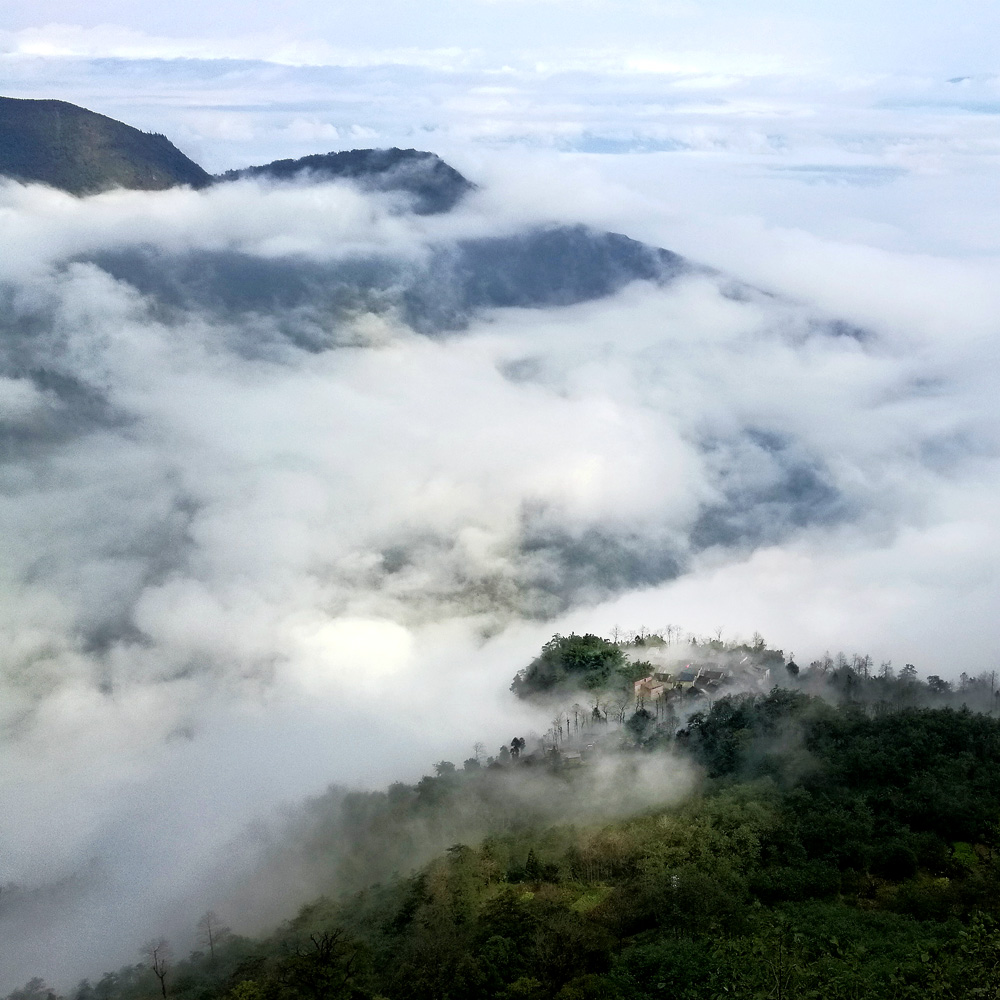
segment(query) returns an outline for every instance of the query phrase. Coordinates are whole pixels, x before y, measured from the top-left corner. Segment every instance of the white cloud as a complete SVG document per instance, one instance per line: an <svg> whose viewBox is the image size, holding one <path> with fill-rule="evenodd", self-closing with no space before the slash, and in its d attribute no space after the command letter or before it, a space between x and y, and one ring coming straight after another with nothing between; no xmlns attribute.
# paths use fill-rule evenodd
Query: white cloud
<svg viewBox="0 0 1000 1000"><path fill-rule="evenodd" d="M414 218L341 185L274 186L238 183L204 192L113 193L83 200L7 184L0 199L11 254L1 264L10 318L30 314L40 333L26 347L103 396L113 420L10 376L1 384L11 417L38 434L37 442L5 466L2 644L6 743L5 877L32 884L115 859L92 891L117 895L124 922L159 895L167 909L148 909L147 922L170 921L199 895L198 868L257 811L336 778L362 781L402 776L523 719L502 697L508 679L553 629L608 629L616 622L764 632L802 657L842 643L946 673L986 661L999 640L987 611L999 596L991 499L996 487L996 261L899 253L706 213L713 183L678 185L688 210L638 173L607 184L602 161L515 156L494 163L485 189L453 216ZM328 263L373 253L419 264L433 242L516 231L538 220L576 218L679 246L785 296L725 297L712 277L690 277L666 289L637 285L606 301L555 310L498 311L460 335L430 340L404 328L393 314L323 321L282 307L247 316L197 305L182 313L158 310L84 257L153 246L163 255L244 253L263 261ZM199 802L198 839L174 893L147 860L151 837L167 871L184 843L177 826L130 810L137 790L155 786L178 822ZM288 346L279 331L305 322L338 325L352 346L314 354ZM518 610L546 596L562 588L576 607L548 624L517 623ZM736 533L691 548L704 509L718 506ZM18 943L19 978L40 969L47 933L31 927L40 952ZM836 317L865 328L867 339L828 335L818 324ZM656 553L679 559L684 572L673 584L656 577ZM509 630L483 648L477 633L497 612ZM610 600L604 587L624 558L623 596ZM122 880L143 864L150 879L125 893ZM251 333L271 346L261 353L235 350ZM44 814L53 842L41 852L34 834ZM255 782L232 785L231 774L251 771Z"/></svg>
<svg viewBox="0 0 1000 1000"><path fill-rule="evenodd" d="M391 64L435 68L459 68L470 56L458 47L424 49L412 47L369 49L335 46L321 39L301 40L288 37L285 32L223 37L157 35L115 24L103 24L87 28L78 24L54 23L7 33L4 49L8 57L60 59L173 60L223 60L256 61L294 67L334 66L357 67Z"/></svg>
<svg viewBox="0 0 1000 1000"><path fill-rule="evenodd" d="M457 8L431 4L426 28L368 35L354 22L309 33L293 21L313 8L291 4L277 31L265 10L248 12L244 38L222 38L192 5L135 16L136 6L39 3L12 8L0 58L11 95L67 98L170 136L214 170L353 144L434 147L483 186L453 217L415 218L342 185L232 185L205 192L117 193L81 200L15 184L1 186L3 321L30 316L34 350L103 399L109 411L27 377L16 357L0 380L0 419L22 448L2 467L0 613L6 852L0 877L38 885L83 872L113 925L137 929L136 940L208 903L198 878L253 815L338 780L385 783L534 721L504 698L506 683L552 631L677 622L696 631L761 632L802 658L844 645L944 674L993 666L996 654L997 331L996 78L978 74L982 46L945 37L923 64L916 35L940 19L940 6L921 4L906 37L850 60L842 51L896 14L886 6L841 9L847 24L822 44L780 4L756 11L781 23L766 45L732 41L749 23L737 18L708 45L695 6L628 4L608 38L597 31L607 11L583 10L564 44L550 41L567 12L561 3L464 4L450 35L438 23ZM502 311L478 318L464 334L429 340L405 328L397 311L336 319L278 307L235 315L191 299L187 312L155 307L97 265L101 252L239 253L267 263L385 256L419 267L430 244L580 220L678 250L779 295L729 298L706 276L559 310ZM43 921L15 946L14 978L76 970L77 953L50 967L52 926ZM691 545L700 515L716 503L736 522L733 544ZM791 468L827 515L762 497ZM574 571L571 607L549 622L518 619ZM284 334L308 326L349 346L315 354L290 346ZM643 557L675 551L685 571L675 582L641 575ZM104 932L78 920L79 955L96 954ZM837 318L864 330L864 338L826 336L819 326ZM596 579L630 559L620 595ZM587 531L633 542L609 555ZM566 540L589 545L575 563L560 561ZM664 40L638 28L650 24L685 29ZM533 50L523 48L528 18L538 18ZM985 40L992 14L970 11Z"/></svg>

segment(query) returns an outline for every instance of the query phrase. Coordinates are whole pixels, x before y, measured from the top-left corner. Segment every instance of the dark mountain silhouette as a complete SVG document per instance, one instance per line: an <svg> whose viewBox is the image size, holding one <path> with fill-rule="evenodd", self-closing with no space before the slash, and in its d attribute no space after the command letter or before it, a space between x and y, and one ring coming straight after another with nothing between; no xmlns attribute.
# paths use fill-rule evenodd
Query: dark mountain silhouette
<svg viewBox="0 0 1000 1000"><path fill-rule="evenodd" d="M602 232L580 224L537 228L508 236L469 239L434 247L425 273L404 292L404 314L412 326L424 333L460 329L480 310L505 307L540 308L563 306L609 297L636 280L666 282L692 269L692 265L673 252L651 246L616 233Z"/></svg>
<svg viewBox="0 0 1000 1000"><path fill-rule="evenodd" d="M27 182L43 183L79 196L119 187L146 190L158 190L186 184L196 188L244 178L265 178L279 181L345 179L356 183L366 190L403 192L411 196L413 210L419 214L447 212L475 185L433 153L411 149L363 149L312 155L233 170L214 177L178 150L165 136L141 131L123 123L69 103L56 100L28 100L0 97L0 174Z"/></svg>
<svg viewBox="0 0 1000 1000"><path fill-rule="evenodd" d="M0 98L0 173L22 181L44 183L76 195L88 194L119 187L146 190L158 190L184 184L202 188L211 182L210 175L182 153L163 135L146 133L115 120L63 101Z"/></svg>
<svg viewBox="0 0 1000 1000"><path fill-rule="evenodd" d="M501 307L542 308L568 305L608 297L636 279L665 283L695 268L680 256L618 235L578 225L544 227L509 236L477 238L431 245L426 260L419 262L393 256L353 257L327 262L298 257L263 258L236 251L195 250L172 254L140 246L88 255L87 260L170 308L197 308L231 320L248 314L293 315L300 321L288 329L300 346L323 349L332 345L323 338L314 343L301 342L302 328L333 335L328 319L359 312L395 310L417 331L430 335L461 330L481 311ZM308 315L316 320L311 324L300 322Z"/></svg>
<svg viewBox="0 0 1000 1000"><path fill-rule="evenodd" d="M215 180L228 181L244 178L265 178L277 180L289 180L312 177L318 180L347 179L359 182L367 190L405 192L413 196L413 209L419 214L431 214L449 211L474 186L464 176L433 153L411 149L362 149L311 155L296 159L282 159L263 165L228 171Z"/></svg>

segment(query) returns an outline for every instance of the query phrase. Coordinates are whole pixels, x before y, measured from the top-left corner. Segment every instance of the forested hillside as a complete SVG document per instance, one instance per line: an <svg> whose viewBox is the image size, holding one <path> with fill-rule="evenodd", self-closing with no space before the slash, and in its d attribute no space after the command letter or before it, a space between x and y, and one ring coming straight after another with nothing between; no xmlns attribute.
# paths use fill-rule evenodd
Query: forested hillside
<svg viewBox="0 0 1000 1000"><path fill-rule="evenodd" d="M1000 721L992 717L992 674L950 685L917 680L915 669L873 671L866 658L841 658L800 669L790 660L769 692L725 691L660 716L637 707L621 728L594 714L532 746L519 737L489 756L481 749L459 766L442 760L430 777L380 793L337 794L314 804L309 835L318 892L332 888L267 937L249 938L230 932L213 913L201 918L201 948L181 960L164 941L151 942L140 962L69 991L71 1000L326 1000L336 998L547 1000L750 997L994 997L1000 984ZM606 680L627 661L624 646L591 637L556 637L541 655L572 646ZM402 867L418 839L427 845L452 834L456 841L414 871ZM34 1000L52 992L36 980L7 1000ZM945 704L962 698L984 701L983 712ZM760 643L758 658L778 659Z"/></svg>
<svg viewBox="0 0 1000 1000"><path fill-rule="evenodd" d="M159 190L183 184L198 188L210 184L211 178L203 169L183 154L163 135L146 133L118 121L63 101L53 100L25 100L0 97L0 173L26 182L41 182L77 195L94 193L118 187L146 190Z"/></svg>
<svg viewBox="0 0 1000 1000"><path fill-rule="evenodd" d="M402 191L412 196L414 210L419 214L433 214L450 210L474 187L465 177L434 154L416 149L359 149L310 155L296 159L277 160L267 164L226 171L214 180L231 181L246 178L260 178L274 180L291 180L307 178L326 180L343 178L359 182L365 189L379 191Z"/></svg>

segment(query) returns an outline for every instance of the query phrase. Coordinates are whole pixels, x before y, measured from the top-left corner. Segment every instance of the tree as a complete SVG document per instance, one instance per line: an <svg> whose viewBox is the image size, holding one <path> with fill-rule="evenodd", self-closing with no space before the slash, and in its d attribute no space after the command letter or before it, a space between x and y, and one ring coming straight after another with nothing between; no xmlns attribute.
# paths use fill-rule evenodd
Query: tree
<svg viewBox="0 0 1000 1000"><path fill-rule="evenodd" d="M633 703L634 697L632 689L627 689L620 692L612 701L612 705L615 711L616 717L619 724L624 724L628 708Z"/></svg>
<svg viewBox="0 0 1000 1000"><path fill-rule="evenodd" d="M361 951L360 946L346 936L342 928L311 933L308 939L295 947L292 954L281 963L280 978L294 993L312 1000L330 1000L350 994L352 982L357 974Z"/></svg>
<svg viewBox="0 0 1000 1000"><path fill-rule="evenodd" d="M623 652L616 644L593 634L578 635L574 633L567 636L556 634L544 645L540 654L526 667L519 671L512 682L511 689L519 698L528 698L550 692L580 688L593 691L601 690L614 679L616 671L626 661Z"/></svg>
<svg viewBox="0 0 1000 1000"><path fill-rule="evenodd" d="M536 855L533 849L529 849L524 868L525 879L530 882L538 882L542 880L543 876L543 867Z"/></svg>
<svg viewBox="0 0 1000 1000"><path fill-rule="evenodd" d="M169 944L165 938L159 938L147 942L142 951L159 983L163 1000L166 1000L167 996L165 981L168 969L168 962L171 956Z"/></svg>
<svg viewBox="0 0 1000 1000"><path fill-rule="evenodd" d="M199 934L199 940L208 947L211 963L215 964L215 947L224 937L230 933L229 928L222 926L220 919L215 912L210 910L205 913L199 921L197 927Z"/></svg>
<svg viewBox="0 0 1000 1000"><path fill-rule="evenodd" d="M43 979L35 977L28 981L25 986L10 993L4 1000L58 1000L55 992L47 986Z"/></svg>
<svg viewBox="0 0 1000 1000"><path fill-rule="evenodd" d="M229 997L233 1000L265 1000L266 994L264 989L258 982L251 980L243 980L235 985L229 992Z"/></svg>
<svg viewBox="0 0 1000 1000"><path fill-rule="evenodd" d="M563 736L562 729L562 723L563 721L561 713L553 721L552 726L553 742L557 743L561 741Z"/></svg>
<svg viewBox="0 0 1000 1000"><path fill-rule="evenodd" d="M641 740L654 728L654 719L651 713L644 708L640 708L633 714L625 724L626 727L637 741Z"/></svg>

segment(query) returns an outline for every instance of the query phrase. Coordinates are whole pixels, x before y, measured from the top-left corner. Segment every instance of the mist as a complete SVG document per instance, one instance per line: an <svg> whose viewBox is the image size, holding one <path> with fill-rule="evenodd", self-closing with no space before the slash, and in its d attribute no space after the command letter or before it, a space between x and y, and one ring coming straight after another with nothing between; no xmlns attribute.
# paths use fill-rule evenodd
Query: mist
<svg viewBox="0 0 1000 1000"><path fill-rule="evenodd" d="M508 695L509 681L552 633L680 623L695 633L764 634L802 660L845 645L950 677L995 666L998 536L990 513L997 488L997 260L941 241L866 240L829 206L862 198L854 187L801 197L820 219L806 230L737 215L732 203L708 210L713 183L675 166L696 207L681 211L647 161L614 171L589 159L515 153L486 165L471 151L460 165L481 188L446 216L414 216L399 199L337 184L238 182L203 191L115 192L84 199L11 183L0 184L5 253L0 261L3 535L0 670L4 850L0 907L3 988L39 974L58 984L133 958L145 938L192 929L201 912L242 890L240 912L250 912L262 846L247 832L335 782L356 789L415 779L435 762L545 729L547 718ZM557 247L580 280L544 273L533 288L519 278ZM510 269L506 286L475 282L500 259ZM882 213L920 205L920 186ZM666 257L607 231L682 254ZM971 208L956 194L957 219Z"/></svg>

